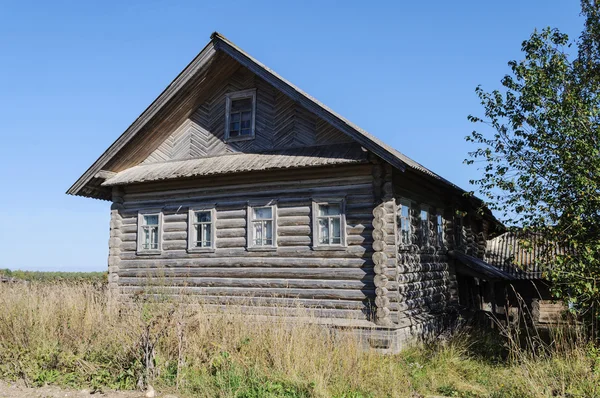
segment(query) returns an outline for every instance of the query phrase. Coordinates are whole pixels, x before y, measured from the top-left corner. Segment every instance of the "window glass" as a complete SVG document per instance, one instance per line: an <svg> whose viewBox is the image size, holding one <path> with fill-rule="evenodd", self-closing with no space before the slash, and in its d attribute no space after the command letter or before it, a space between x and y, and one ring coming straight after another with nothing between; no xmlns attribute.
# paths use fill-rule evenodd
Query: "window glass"
<svg viewBox="0 0 600 398"><path fill-rule="evenodd" d="M229 123L228 137L252 136L252 122L253 98L246 98L232 99L230 104Z"/></svg>
<svg viewBox="0 0 600 398"><path fill-rule="evenodd" d="M156 214L152 215L144 215L142 218L142 238L141 242L142 246L142 250L157 250L159 242L159 215Z"/></svg>
<svg viewBox="0 0 600 398"><path fill-rule="evenodd" d="M410 206L408 202L401 203L400 216L400 235L401 243L405 245L411 244L411 233L410 210Z"/></svg>
<svg viewBox="0 0 600 398"><path fill-rule="evenodd" d="M213 243L212 238L212 215L211 211L207 210L194 212L194 223L193 227L194 241L194 247L201 248L211 248Z"/></svg>
<svg viewBox="0 0 600 398"><path fill-rule="evenodd" d="M342 236L341 219L342 215L341 210L342 207L340 203L329 203L325 204L319 204L317 214L317 223L318 227L317 234L317 243L324 245L340 245L342 242Z"/></svg>
<svg viewBox="0 0 600 398"><path fill-rule="evenodd" d="M426 209L422 209L420 213L421 225L421 245L426 246L430 243L429 240L429 214L427 210Z"/></svg>
<svg viewBox="0 0 600 398"><path fill-rule="evenodd" d="M437 238L437 243L441 248L444 244L444 224L443 217L441 214L437 214L436 220Z"/></svg>
<svg viewBox="0 0 600 398"><path fill-rule="evenodd" d="M252 232L252 246L274 246L273 233L273 207L269 206L267 207L256 207L252 209L252 226L251 224Z"/></svg>

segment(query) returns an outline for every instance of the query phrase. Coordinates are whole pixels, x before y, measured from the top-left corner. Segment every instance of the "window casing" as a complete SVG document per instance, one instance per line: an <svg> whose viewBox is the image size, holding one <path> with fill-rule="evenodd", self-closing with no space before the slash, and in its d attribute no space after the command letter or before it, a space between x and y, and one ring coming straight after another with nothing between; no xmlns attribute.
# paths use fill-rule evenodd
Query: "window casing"
<svg viewBox="0 0 600 398"><path fill-rule="evenodd" d="M438 211L436 215L436 226L435 224L436 230L436 241L438 247L441 248L445 246L444 240L445 242L444 228L445 228L443 215L442 215L441 211Z"/></svg>
<svg viewBox="0 0 600 398"><path fill-rule="evenodd" d="M411 212L411 202L407 200L401 200L400 202L399 217L399 240L401 245L407 246L412 244L412 237Z"/></svg>
<svg viewBox="0 0 600 398"><path fill-rule="evenodd" d="M428 208L422 207L420 213L420 228L421 246L426 247L430 245L430 240L429 217L429 213Z"/></svg>
<svg viewBox="0 0 600 398"><path fill-rule="evenodd" d="M255 135L256 98L256 89L250 89L226 94L226 109L225 132L225 141L230 142L254 139Z"/></svg>
<svg viewBox="0 0 600 398"><path fill-rule="evenodd" d="M214 208L190 208L188 218L188 252L211 252L215 250L216 230L216 212Z"/></svg>
<svg viewBox="0 0 600 398"><path fill-rule="evenodd" d="M277 222L276 217L277 209L275 205L259 205L257 206L249 206L247 212L248 222L248 226L247 230L248 234L248 241L247 246L249 250L272 250L276 248L277 236Z"/></svg>
<svg viewBox="0 0 600 398"><path fill-rule="evenodd" d="M162 250L162 235L163 215L161 211L147 211L138 213L137 254L160 254Z"/></svg>
<svg viewBox="0 0 600 398"><path fill-rule="evenodd" d="M346 231L345 202L343 199L329 199L325 200L317 200L313 201L313 248L318 249L338 249L346 247Z"/></svg>

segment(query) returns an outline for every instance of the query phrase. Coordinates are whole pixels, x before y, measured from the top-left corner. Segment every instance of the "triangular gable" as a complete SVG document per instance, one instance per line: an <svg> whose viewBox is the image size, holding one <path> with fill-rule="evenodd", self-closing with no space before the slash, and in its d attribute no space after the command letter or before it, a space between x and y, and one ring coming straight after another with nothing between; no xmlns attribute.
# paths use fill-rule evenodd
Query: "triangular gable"
<svg viewBox="0 0 600 398"><path fill-rule="evenodd" d="M160 145L141 163L145 164L176 160L183 160L241 152L259 153L266 151L291 148L317 146L353 142L350 137L336 129L283 94L244 67L240 68L216 87L214 92ZM226 143L224 137L225 131L224 114L226 94L255 88L257 97L256 106L256 121L255 138L251 140Z"/></svg>
<svg viewBox="0 0 600 398"><path fill-rule="evenodd" d="M153 146L148 144L149 137L156 139L156 132L175 131L179 125L168 124L190 117L192 112L207 99L202 97L215 89L214 85L222 81L223 77L231 76L241 65L316 117L343 133L382 159L401 171L408 167L451 188L464 192L458 187L387 145L329 109L261 64L218 33L214 33L209 43L200 53L140 116L100 157L72 186L66 193L110 200L110 192L100 185L111 172L117 172L141 163L136 160L142 153L144 159L159 159L159 155L154 152L159 145ZM134 148L129 153L123 152L124 147ZM218 68L209 68L216 63L220 63ZM143 154L148 148L152 148L147 155ZM159 142L164 143L166 137Z"/></svg>

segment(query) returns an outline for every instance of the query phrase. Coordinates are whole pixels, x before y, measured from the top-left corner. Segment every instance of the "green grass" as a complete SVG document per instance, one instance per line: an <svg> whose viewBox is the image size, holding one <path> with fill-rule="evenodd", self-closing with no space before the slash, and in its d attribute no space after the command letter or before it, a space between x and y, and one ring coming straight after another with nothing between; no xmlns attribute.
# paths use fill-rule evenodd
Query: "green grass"
<svg viewBox="0 0 600 398"><path fill-rule="evenodd" d="M555 340L551 348L535 355L526 351L508 352L515 349L498 336L484 331L466 328L450 337L437 339L429 344L408 348L396 355L383 355L362 349L352 337L334 337L316 325L253 322L236 312L233 306L226 314L215 314L207 311L200 305L193 307L169 303L135 302L127 306L108 305L104 285L85 283L42 283L34 281L28 284L0 284L0 378L8 380L24 380L31 386L50 384L101 391L107 389L137 389L139 382L149 382L159 391L185 397L337 397L341 398L446 396L453 397L600 397L600 351L584 341Z"/></svg>

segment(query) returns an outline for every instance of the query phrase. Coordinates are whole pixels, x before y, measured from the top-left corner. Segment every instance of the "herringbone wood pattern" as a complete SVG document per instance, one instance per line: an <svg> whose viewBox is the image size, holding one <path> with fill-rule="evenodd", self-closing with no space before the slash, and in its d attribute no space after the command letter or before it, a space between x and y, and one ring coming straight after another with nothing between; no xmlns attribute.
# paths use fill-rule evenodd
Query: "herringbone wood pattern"
<svg viewBox="0 0 600 398"><path fill-rule="evenodd" d="M240 68L227 81L217 87L212 95L193 112L143 163L151 163L219 155L234 152L260 152L266 150L350 142L350 138L329 124L299 105L245 68ZM224 143L225 117L225 97L227 93L256 87L257 93L257 102L254 140L229 143Z"/></svg>

